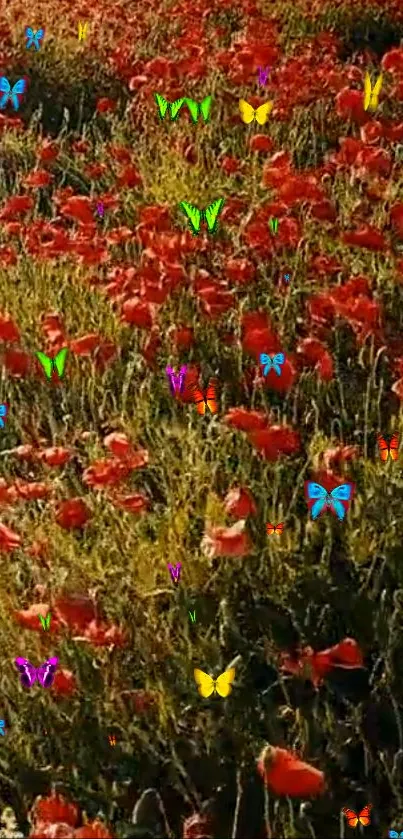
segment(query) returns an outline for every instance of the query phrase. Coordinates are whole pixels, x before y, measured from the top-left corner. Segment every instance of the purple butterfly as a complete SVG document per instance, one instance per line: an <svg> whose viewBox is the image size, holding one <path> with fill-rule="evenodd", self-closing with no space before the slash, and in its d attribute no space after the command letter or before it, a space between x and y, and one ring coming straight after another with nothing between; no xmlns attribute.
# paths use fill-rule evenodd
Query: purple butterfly
<svg viewBox="0 0 403 839"><path fill-rule="evenodd" d="M264 85L267 80L269 70L270 72L270 68L268 65L264 71L260 66L259 69L259 83L260 85Z"/></svg>
<svg viewBox="0 0 403 839"><path fill-rule="evenodd" d="M176 375L171 367L169 366L166 367L166 373L170 381L170 384L172 395L183 392L184 386L184 381L187 369L186 364L180 368L180 371L178 375Z"/></svg>
<svg viewBox="0 0 403 839"><path fill-rule="evenodd" d="M47 688L52 685L59 659L57 657L53 657L44 662L40 667L36 668L26 659L21 657L15 658L15 663L21 675L21 682L24 687L29 688L32 686L37 679L43 687Z"/></svg>

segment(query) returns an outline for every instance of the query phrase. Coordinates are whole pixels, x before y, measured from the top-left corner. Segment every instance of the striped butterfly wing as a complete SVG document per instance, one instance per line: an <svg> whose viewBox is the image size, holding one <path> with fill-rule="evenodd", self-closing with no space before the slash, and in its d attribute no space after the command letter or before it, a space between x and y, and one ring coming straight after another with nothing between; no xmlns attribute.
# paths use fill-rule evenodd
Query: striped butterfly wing
<svg viewBox="0 0 403 839"><path fill-rule="evenodd" d="M213 380L211 380L208 385L206 392L205 400L207 405L209 409L212 414L216 414L218 411L218 407L216 391L217 391L216 382Z"/></svg>
<svg viewBox="0 0 403 839"><path fill-rule="evenodd" d="M389 448L387 443L385 439L379 434L377 437L378 448L379 450L380 458L382 462L386 462L388 458L389 452Z"/></svg>
<svg viewBox="0 0 403 839"><path fill-rule="evenodd" d="M200 415L204 415L206 411L206 406L204 396L201 390L196 386L192 387L193 400L196 405L197 410Z"/></svg>
<svg viewBox="0 0 403 839"><path fill-rule="evenodd" d="M350 809L348 809L344 808L342 812L346 817L349 827L353 827L354 828L357 826L358 822L358 817L356 813Z"/></svg>
<svg viewBox="0 0 403 839"><path fill-rule="evenodd" d="M371 823L370 813L372 806L373 805L366 805L359 814L358 819L358 820L363 826L367 826Z"/></svg>
<svg viewBox="0 0 403 839"><path fill-rule="evenodd" d="M390 456L393 461L397 461L399 454L399 437L396 433L391 437L389 449Z"/></svg>

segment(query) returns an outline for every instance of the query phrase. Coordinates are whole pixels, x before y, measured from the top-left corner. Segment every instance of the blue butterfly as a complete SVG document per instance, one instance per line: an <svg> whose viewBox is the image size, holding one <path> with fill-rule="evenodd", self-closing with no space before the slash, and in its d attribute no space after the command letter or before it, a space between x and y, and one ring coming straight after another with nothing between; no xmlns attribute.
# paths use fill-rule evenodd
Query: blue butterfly
<svg viewBox="0 0 403 839"><path fill-rule="evenodd" d="M285 358L284 353L279 353L273 356L270 356L266 354L260 354L260 364L265 365L263 373L264 373L265 377L271 369L274 369L278 376L281 376L281 371L280 366L284 364Z"/></svg>
<svg viewBox="0 0 403 839"><path fill-rule="evenodd" d="M5 423L2 417L6 417L8 411L8 407L5 403L1 403L0 406L0 428L4 428L5 427Z"/></svg>
<svg viewBox="0 0 403 839"><path fill-rule="evenodd" d="M39 50L41 46L39 42L43 38L45 33L45 29L43 27L34 33L34 31L29 27L25 27L25 36L27 40L26 48L29 49L33 44L36 50Z"/></svg>
<svg viewBox="0 0 403 839"><path fill-rule="evenodd" d="M17 81L13 88L11 89L9 81L6 77L2 76L0 79L0 93L4 94L0 100L0 109L3 109L6 105L9 98L11 100L15 110L18 110L19 104L18 95L24 94L26 87L26 81L24 78Z"/></svg>
<svg viewBox="0 0 403 839"><path fill-rule="evenodd" d="M350 501L352 497L354 489L354 484L346 483L335 487L330 493L320 484L310 481L305 481L305 490L307 500L316 500L311 509L312 519L315 520L324 509L330 509L336 514L339 520L343 520L346 514L346 510L341 501Z"/></svg>
<svg viewBox="0 0 403 839"><path fill-rule="evenodd" d="M389 839L403 839L403 831L399 833L393 830L389 830Z"/></svg>

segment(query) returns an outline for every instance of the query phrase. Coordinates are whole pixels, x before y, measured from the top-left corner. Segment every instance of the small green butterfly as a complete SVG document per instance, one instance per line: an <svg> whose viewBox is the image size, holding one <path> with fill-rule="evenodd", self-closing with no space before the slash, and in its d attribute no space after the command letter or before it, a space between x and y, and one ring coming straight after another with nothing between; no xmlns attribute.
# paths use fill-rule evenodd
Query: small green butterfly
<svg viewBox="0 0 403 839"><path fill-rule="evenodd" d="M189 98L185 98L185 102L189 109L193 121L195 124L198 120L199 113L203 116L204 121L207 122L209 118L210 109L212 100L212 95L208 95L200 104Z"/></svg>
<svg viewBox="0 0 403 839"><path fill-rule="evenodd" d="M165 116L168 109L169 108L171 119L171 121L175 120L179 113L181 107L184 101L184 98L177 99L173 103L169 103L164 97L157 93L154 94L154 95L159 112L160 119L163 120Z"/></svg>
<svg viewBox="0 0 403 839"><path fill-rule="evenodd" d="M57 373L60 379L62 378L64 371L68 350L67 346L66 348L61 349L53 359L49 358L47 355L40 351L36 352L36 355L44 369L46 375L49 380L51 379L53 368Z"/></svg>
<svg viewBox="0 0 403 839"><path fill-rule="evenodd" d="M51 613L49 612L46 616L45 618L41 615L38 616L40 620L42 627L45 631L50 629Z"/></svg>
<svg viewBox="0 0 403 839"><path fill-rule="evenodd" d="M203 219L207 222L208 232L214 233L216 229L218 216L224 205L225 199L221 198L212 202L206 209L201 211L193 205L185 201L180 202L179 206L187 216L190 226L192 232L197 235L200 230L201 222Z"/></svg>

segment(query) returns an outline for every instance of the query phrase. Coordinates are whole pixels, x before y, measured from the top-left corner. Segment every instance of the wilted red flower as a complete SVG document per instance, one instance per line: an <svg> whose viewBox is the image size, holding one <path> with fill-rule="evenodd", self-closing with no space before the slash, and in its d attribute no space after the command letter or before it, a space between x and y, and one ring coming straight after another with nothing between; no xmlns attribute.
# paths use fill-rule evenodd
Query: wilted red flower
<svg viewBox="0 0 403 839"><path fill-rule="evenodd" d="M84 638L95 646L103 647L104 646L112 646L122 647L126 644L126 639L124 631L115 625L109 625L103 622L102 623L94 620L84 629Z"/></svg>
<svg viewBox="0 0 403 839"><path fill-rule="evenodd" d="M98 819L95 820L86 822L86 824L75 830L74 839L115 839L115 835L110 829Z"/></svg>
<svg viewBox="0 0 403 839"><path fill-rule="evenodd" d="M119 458L125 458L133 453L132 445L124 433L113 432L104 438L104 445L111 451L113 455Z"/></svg>
<svg viewBox="0 0 403 839"><path fill-rule="evenodd" d="M126 511L139 515L146 512L150 507L150 501L146 496L141 493L137 493L129 495L116 497L111 499L114 506L118 507Z"/></svg>
<svg viewBox="0 0 403 839"><path fill-rule="evenodd" d="M23 481L20 479L16 479L14 485L19 496L25 500L39 500L47 498L51 492L51 488L42 482L33 482Z"/></svg>
<svg viewBox="0 0 403 839"><path fill-rule="evenodd" d="M62 466L70 460L71 456L71 452L67 449L60 446L58 447L56 446L47 448L41 451L39 456L41 461L45 463L49 466Z"/></svg>
<svg viewBox="0 0 403 839"><path fill-rule="evenodd" d="M54 792L49 797L39 797L35 802L30 815L31 821L40 822L46 824L61 822L75 828L79 820L79 809L77 805L69 802L62 796Z"/></svg>
<svg viewBox="0 0 403 839"><path fill-rule="evenodd" d="M71 498L59 503L56 514L56 522L63 528L67 530L75 528L83 528L90 518L91 514L87 506L82 498Z"/></svg>
<svg viewBox="0 0 403 839"><path fill-rule="evenodd" d="M133 164L129 164L122 170L117 180L117 184L121 187L125 187L134 188L142 185L142 178L137 168Z"/></svg>
<svg viewBox="0 0 403 839"><path fill-rule="evenodd" d="M346 446L340 446L326 450L323 455L323 461L327 470L338 469L347 462L357 459L359 455L359 447L350 445Z"/></svg>
<svg viewBox="0 0 403 839"><path fill-rule="evenodd" d="M342 667L346 669L362 668L363 664L363 655L357 642L351 638L346 638L332 647L316 653L310 646L305 647L295 655L282 653L280 658L282 670L296 675L306 680L310 680L316 686L320 685L325 676L335 667Z"/></svg>
<svg viewBox="0 0 403 839"><path fill-rule="evenodd" d="M248 432L255 430L261 430L267 428L268 422L268 417L265 413L257 411L252 411L245 408L231 408L224 417L224 422L228 425L239 430Z"/></svg>
<svg viewBox="0 0 403 839"><path fill-rule="evenodd" d="M256 515L257 510L255 502L251 494L247 489L240 487L234 487L227 494L224 502L225 510L228 514L238 519L244 519L251 515Z"/></svg>
<svg viewBox="0 0 403 839"><path fill-rule="evenodd" d="M0 551L6 552L10 552L15 549L21 547L22 541L21 537L5 525L0 523Z"/></svg>
<svg viewBox="0 0 403 839"><path fill-rule="evenodd" d="M11 246L0 246L0 265L5 266L12 266L17 264L18 260L18 256L16 250Z"/></svg>
<svg viewBox="0 0 403 839"><path fill-rule="evenodd" d="M77 683L76 678L70 670L66 669L58 669L55 674L54 680L52 686L52 688L56 695L61 696L70 696L77 690Z"/></svg>
<svg viewBox="0 0 403 839"><path fill-rule="evenodd" d="M323 343L317 339L311 338L306 338L299 343L297 351L301 356L304 364L308 366L313 366L318 373L319 377L324 381L330 381L334 375L334 370L333 359Z"/></svg>
<svg viewBox="0 0 403 839"><path fill-rule="evenodd" d="M70 350L75 354L82 356L90 355L99 345L100 341L102 340L100 335L97 333L89 333L79 338L75 339L70 342Z"/></svg>
<svg viewBox="0 0 403 839"><path fill-rule="evenodd" d="M241 520L231 527L227 527L208 525L201 546L203 551L210 559L224 556L239 557L247 555L252 548L248 534L244 532L245 526L245 520Z"/></svg>
<svg viewBox="0 0 403 839"><path fill-rule="evenodd" d="M158 695L156 691L149 691L141 689L136 689L129 691L125 691L122 693L122 697L127 698L133 705L135 711L140 714L149 711L157 703Z"/></svg>
<svg viewBox="0 0 403 839"><path fill-rule="evenodd" d="M248 438L251 443L266 460L274 462L283 455L292 455L300 450L300 434L287 426L272 426L269 428L248 432Z"/></svg>
<svg viewBox="0 0 403 839"><path fill-rule="evenodd" d="M309 798L314 797L324 792L325 786L324 773L305 762L288 750L266 744L259 757L258 762L258 770L262 777L265 784L275 795L302 798Z"/></svg>
<svg viewBox="0 0 403 839"><path fill-rule="evenodd" d="M244 258L229 258L226 262L224 268L227 278L237 286L245 286L255 279L256 270L253 263Z"/></svg>

